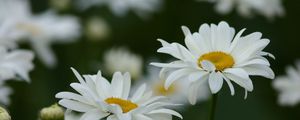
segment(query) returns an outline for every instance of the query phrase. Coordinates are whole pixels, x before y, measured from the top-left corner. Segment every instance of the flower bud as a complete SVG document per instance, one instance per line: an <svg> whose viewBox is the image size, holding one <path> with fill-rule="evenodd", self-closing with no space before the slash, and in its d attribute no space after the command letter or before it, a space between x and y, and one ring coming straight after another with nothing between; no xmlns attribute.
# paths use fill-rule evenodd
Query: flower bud
<svg viewBox="0 0 300 120"><path fill-rule="evenodd" d="M56 104L53 105L49 107L43 108L40 112L40 120L64 120L64 111L61 107Z"/></svg>
<svg viewBox="0 0 300 120"><path fill-rule="evenodd" d="M0 107L0 120L11 120L11 118L9 114L8 113L4 108Z"/></svg>

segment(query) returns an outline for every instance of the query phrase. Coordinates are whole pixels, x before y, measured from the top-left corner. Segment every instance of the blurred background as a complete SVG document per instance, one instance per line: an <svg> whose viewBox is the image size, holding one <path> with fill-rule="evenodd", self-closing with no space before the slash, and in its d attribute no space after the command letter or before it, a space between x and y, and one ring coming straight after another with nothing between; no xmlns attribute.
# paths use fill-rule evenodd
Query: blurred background
<svg viewBox="0 0 300 120"><path fill-rule="evenodd" d="M175 42L184 43L184 36L181 30L181 25L186 25L193 31L197 31L200 25L204 23L213 23L217 24L221 21L226 21L238 31L247 27L246 34L258 31L263 33L263 38L267 38L272 41L265 50L272 53L276 56L276 60L269 59L272 67L276 75L280 75L285 74L285 67L293 64L300 56L300 41L299 37L300 19L300 2L296 0L284 0L285 16L276 18L271 20L256 14L250 18L245 18L238 14L235 10L226 15L221 15L216 12L214 8L214 4L207 2L198 2L194 0L161 0L164 2L159 11L151 14L149 18L143 18L131 12L124 16L115 16L107 6L95 7L90 8L84 11L79 11L72 5L74 1L71 0L71 5L66 9L57 10L60 15L69 14L79 17L82 28L82 34L78 41L66 44L54 44L51 46L55 53L58 61L56 67L51 68L47 67L38 59L34 60L35 69L30 73L31 83L12 81L8 81L8 86L13 87L14 93L10 96L12 104L7 107L14 120L37 120L38 112L41 108L51 105L59 100L54 97L59 91L72 91L69 83L77 81L69 67L74 67L82 74L91 74L95 73L100 69L104 69L103 58L105 52L114 47L125 47L134 53L140 55L144 61L143 70L144 74L149 62L154 59L162 61L170 60L171 56L159 54L155 51L162 45L155 39L161 38L171 42ZM277 93L271 86L271 80L260 77L253 77L254 91L248 95L248 99L244 100L244 90L236 86L237 94L231 97L227 86L222 88L217 104L216 120L299 120L300 106L290 107L282 107L278 105L277 98ZM210 100L206 102L202 102L181 111L185 120L206 120L210 109ZM86 32L85 26L91 18L100 17L106 24L109 30L106 37L102 38L91 38ZM52 1L42 0L31 0L32 11L36 14L41 13L53 7ZM24 48L31 49L28 44L24 43L20 48ZM107 73L106 77L111 77Z"/></svg>

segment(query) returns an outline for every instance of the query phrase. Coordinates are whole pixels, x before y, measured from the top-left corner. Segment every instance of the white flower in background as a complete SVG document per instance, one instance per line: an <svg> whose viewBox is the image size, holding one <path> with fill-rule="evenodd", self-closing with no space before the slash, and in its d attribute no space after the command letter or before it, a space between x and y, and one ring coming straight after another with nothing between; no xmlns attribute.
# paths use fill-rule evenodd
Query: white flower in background
<svg viewBox="0 0 300 120"><path fill-rule="evenodd" d="M252 81L249 76L254 75L263 76L272 79L274 78L274 74L270 67L270 65L267 59L262 56L267 55L271 56L271 54L261 51L271 42L267 39L261 39L262 35L261 33L257 32L251 34L243 37L241 36L245 29L242 30L235 35L235 29L231 27L225 22L221 22L217 25L213 24L209 25L204 23L200 28L199 31L192 34L188 28L184 26L182 28L185 35L185 43L187 48L177 43L170 44L162 40L158 40L162 43L162 47L157 52L168 54L178 59L176 61L169 63L151 63L153 65L164 68L163 69L171 72L167 77L165 85L166 90L177 80L183 80L190 83L189 92L189 97L190 101L195 101L196 91L201 84L205 84L208 79L208 85L212 93L215 94L222 88L224 80L228 85L233 96L235 92L232 82L236 83L245 89L246 94L245 97L247 96L247 91L251 92L253 89Z"/></svg>
<svg viewBox="0 0 300 120"><path fill-rule="evenodd" d="M16 33L23 34L24 38L28 39L33 48L36 52L38 56L47 66L51 67L56 65L57 61L55 56L52 50L50 45L53 43L65 43L74 42L79 37L80 33L80 27L78 19L72 16L60 16L56 15L53 11L49 11L45 13L40 15L36 15L26 20L16 22L13 27Z"/></svg>
<svg viewBox="0 0 300 120"><path fill-rule="evenodd" d="M3 81L0 81L0 105L9 105L10 103L9 95L10 96L12 92L12 89L9 87L5 86Z"/></svg>
<svg viewBox="0 0 300 120"><path fill-rule="evenodd" d="M130 11L132 11L141 17L148 17L149 14L155 12L157 12L160 8L163 1L161 0L78 0L78 4L80 8L81 9L85 9L89 8L93 6L98 6L107 5L115 15L120 16L124 16Z"/></svg>
<svg viewBox="0 0 300 120"><path fill-rule="evenodd" d="M104 54L104 61L103 66L104 64L105 69L109 74L113 74L116 71L126 72L128 71L134 79L138 79L141 75L142 73L143 61L141 56L135 54L130 52L128 49L124 48L112 48Z"/></svg>
<svg viewBox="0 0 300 120"><path fill-rule="evenodd" d="M29 81L29 73L33 68L34 67L32 62L34 57L33 52L25 50L17 50L19 49L8 51L6 48L0 47L0 81L2 81L10 79L20 78L26 80L28 83Z"/></svg>
<svg viewBox="0 0 300 120"><path fill-rule="evenodd" d="M97 120L101 119L114 120L143 120L147 119L152 120L171 120L173 115L183 118L180 114L172 110L164 108L172 104L167 101L166 97L151 97L153 92L146 92L146 85L142 85L133 95L132 97L129 97L131 85L131 79L129 73L122 74L119 72L117 72L113 75L111 83L101 75L101 71L99 71L97 75L83 75L84 79L81 76L76 70L72 69L80 83L72 83L70 86L80 94L69 92L61 92L55 95L58 98L62 98L58 103L68 109L83 113L81 120Z"/></svg>
<svg viewBox="0 0 300 120"><path fill-rule="evenodd" d="M37 53L38 57L49 67L55 66L57 61L55 56L53 52L49 46L53 43L66 43L75 41L79 37L80 33L80 25L78 20L76 17L67 15L61 16L55 14L55 12L50 10L42 14L36 15L32 15L29 4L27 0L9 0L12 2L7 2L7 0L0 10L0 13L6 13L0 16L0 21L2 21L1 26L5 26L5 33L9 33L5 37L9 38L22 39L28 40L28 41L33 47Z"/></svg>
<svg viewBox="0 0 300 120"><path fill-rule="evenodd" d="M148 88L153 92L155 96L165 96L169 97L172 102L177 103L184 104L188 103L186 96L187 96L185 90L187 90L189 85L189 83L185 81L181 80L174 83L167 89L166 90L164 86L166 78L165 74L167 74L167 71L162 71L158 68L150 66L148 69L148 75L144 76L141 80L138 80L138 82L133 88L137 88L136 86L138 86L144 83L145 83L149 86ZM202 87L197 87L199 88L195 97L198 102L203 101L208 99L211 94L209 91L209 89L206 85L202 85ZM190 102L194 103L197 101L192 101Z"/></svg>
<svg viewBox="0 0 300 120"><path fill-rule="evenodd" d="M71 5L71 0L50 0L50 4L52 8L53 7L55 9L60 10L64 10L68 9Z"/></svg>
<svg viewBox="0 0 300 120"><path fill-rule="evenodd" d="M292 67L293 66L288 66L286 70L287 74L287 75L278 76L273 82L273 87L279 92L278 101L280 105L287 106L293 106L297 105L300 101L300 62L299 60L296 64L296 68Z"/></svg>
<svg viewBox="0 0 300 120"><path fill-rule="evenodd" d="M242 15L246 17L252 16L254 12L262 15L266 17L271 19L277 16L283 16L285 12L284 13L284 8L281 0L205 0L206 1L215 2L216 4L216 9L219 13L223 14L227 14L233 10L236 6L237 11Z"/></svg>
<svg viewBox="0 0 300 120"><path fill-rule="evenodd" d="M85 29L86 35L90 40L94 40L97 41L102 40L108 37L110 33L110 28L108 24L101 18L97 17L93 17L89 19L86 24Z"/></svg>

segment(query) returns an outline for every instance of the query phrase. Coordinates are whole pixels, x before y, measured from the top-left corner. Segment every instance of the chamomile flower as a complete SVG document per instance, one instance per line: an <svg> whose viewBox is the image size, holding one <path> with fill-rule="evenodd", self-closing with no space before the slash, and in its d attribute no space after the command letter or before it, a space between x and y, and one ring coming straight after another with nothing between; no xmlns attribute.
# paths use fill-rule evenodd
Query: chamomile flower
<svg viewBox="0 0 300 120"><path fill-rule="evenodd" d="M16 33L23 34L24 38L28 39L32 46L35 50L38 56L47 66L51 67L56 65L57 61L55 56L52 50L50 45L53 43L67 43L75 41L80 34L80 28L78 20L75 17L71 16L60 16L56 15L53 11L49 11L40 15L33 16L26 20L16 22L13 27Z"/></svg>
<svg viewBox="0 0 300 120"><path fill-rule="evenodd" d="M149 86L148 89L152 90L155 96L164 96L169 97L172 102L175 103L185 104L188 103L187 98L186 100L187 93L186 95L185 89L186 91L190 83L183 81L177 81L171 85L168 89L165 89L164 84L165 84L166 76L164 75L168 74L168 71L162 71L158 68L151 66L150 66L147 71L148 71L148 74L143 77L142 79L138 80L138 84L137 82L133 88L137 88L136 86L138 86L144 83L145 83ZM208 87L204 85L203 84L201 88L200 86L198 91L197 89L198 94L195 94L198 96L195 96L198 102L206 100L209 98L210 94ZM190 101L194 103L197 101ZM181 108L183 107L181 106L180 106Z"/></svg>
<svg viewBox="0 0 300 120"><path fill-rule="evenodd" d="M101 18L97 17L93 17L89 19L86 24L85 29L86 33L85 33L87 37L91 40L97 41L102 40L108 37L110 33L110 28L106 21L105 21Z"/></svg>
<svg viewBox="0 0 300 120"><path fill-rule="evenodd" d="M8 38L23 39L30 43L37 53L37 55L47 66L52 67L56 65L57 61L55 56L53 52L49 46L53 43L67 43L75 41L79 37L80 33L80 26L79 21L76 17L67 15L61 16L57 15L55 12L50 10L41 14L35 15L31 13L30 8L29 1L25 0L3 0L5 1L0 11L0 17L1 25L5 27L5 31L9 34L5 36Z"/></svg>
<svg viewBox="0 0 300 120"><path fill-rule="evenodd" d="M275 89L279 92L278 101L280 105L287 106L293 106L297 105L300 101L300 62L299 60L296 64L296 68L292 67L293 66L288 66L286 70L287 74L287 75L278 76L273 82L273 84L272 84L274 88Z"/></svg>
<svg viewBox="0 0 300 120"><path fill-rule="evenodd" d="M97 75L83 75L84 79L76 70L72 69L80 83L72 83L71 87L76 90L79 94L70 92L60 92L55 96L62 99L58 103L68 109L83 113L81 120L97 120L101 119L114 120L140 120L144 119L167 120L171 120L173 115L177 116L182 118L180 114L172 110L164 108L166 106L175 104L168 103L166 97L151 97L153 92L146 92L146 85L142 85L131 97L129 97L131 85L131 81L129 73L122 74L119 72L117 72L113 75L111 83L101 75L101 71L99 71Z"/></svg>
<svg viewBox="0 0 300 120"><path fill-rule="evenodd" d="M4 81L4 80L20 78L26 80L28 83L29 81L29 73L33 68L34 67L32 62L34 57L33 52L25 50L21 50L17 49L13 50L7 50L6 48L2 47L0 47L0 81Z"/></svg>
<svg viewBox="0 0 300 120"><path fill-rule="evenodd" d="M224 80L228 85L233 96L235 92L232 82L236 83L245 89L245 93L253 91L253 86L252 81L249 76L254 75L263 76L267 78L274 79L274 74L270 67L270 65L267 59L262 56L267 55L271 56L271 54L262 51L269 43L269 39L261 39L262 33L256 32L246 36L241 36L245 29L242 30L235 35L235 29L231 27L225 22L221 22L217 25L213 24L210 25L206 24L201 25L199 31L192 34L188 28L184 26L182 28L185 35L185 43L187 48L178 43L173 43L171 44L163 40L159 40L162 44L163 47L159 48L157 52L168 54L178 59L170 63L151 63L156 66L161 67L165 70L170 71L170 73L167 77L164 87L167 89L177 80L183 80L186 82L190 82L189 91L189 101L195 101L196 90L203 84L207 84L213 94L218 93L222 87Z"/></svg>
<svg viewBox="0 0 300 120"><path fill-rule="evenodd" d="M118 16L124 16L130 11L132 11L141 17L148 17L149 14L155 12L157 12L160 8L163 1L159 0L78 0L78 4L81 9L85 9L89 8L93 6L98 6L107 5L114 14Z"/></svg>
<svg viewBox="0 0 300 120"><path fill-rule="evenodd" d="M227 14L230 12L236 7L237 11L242 15L246 17L252 16L253 13L257 13L262 15L266 17L271 19L278 16L283 16L284 14L284 8L281 0L207 0L205 1L215 2L216 4L216 9L219 13L223 14Z"/></svg>
<svg viewBox="0 0 300 120"><path fill-rule="evenodd" d="M111 49L105 53L104 54L104 66L107 73L112 74L116 71L126 72L128 71L134 79L138 79L141 75L142 73L143 61L142 57L131 52L128 49L124 48L113 48Z"/></svg>

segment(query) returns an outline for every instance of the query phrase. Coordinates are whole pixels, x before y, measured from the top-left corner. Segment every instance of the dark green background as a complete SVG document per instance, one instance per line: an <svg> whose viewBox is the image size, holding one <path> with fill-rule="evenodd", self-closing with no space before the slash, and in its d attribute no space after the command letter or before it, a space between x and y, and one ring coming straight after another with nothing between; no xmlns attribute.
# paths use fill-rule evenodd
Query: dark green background
<svg viewBox="0 0 300 120"><path fill-rule="evenodd" d="M145 60L155 57L160 57L163 61L171 57L156 53L156 49L160 47L160 43L155 40L158 38L162 38L170 42L176 41L182 44L184 37L180 27L182 25L186 25L195 32L202 23L217 23L223 20L228 22L232 26L239 30L243 28L247 28L246 34L258 31L262 32L264 38L268 38L272 41L265 50L272 53L276 56L276 60L270 60L274 71L278 75L285 74L284 71L286 65L294 64L294 61L300 58L299 36L300 20L300 2L297 0L285 0L284 4L286 11L286 16L282 18L277 18L272 21L267 20L263 17L258 15L253 18L249 19L244 18L238 15L235 11L228 15L222 16L216 13L213 8L213 4L202 2L195 2L195 0L164 0L165 3L161 11L148 20L144 20L131 13L124 17L116 17L105 7L90 9L84 12L79 12L74 9L60 12L63 14L68 13L80 16L82 24L88 18L94 16L99 16L105 19L112 29L112 34L108 39L101 41L92 41L83 36L78 42L64 45L53 45L53 49L55 50L59 63L57 67L53 69L46 68L38 59L35 59L35 68L31 73L32 83L18 82L9 82L8 84L14 88L14 93L11 97L12 103L8 108L14 120L36 120L39 109L43 107L48 106L58 101L54 96L58 91L70 90L69 83L77 81L70 69L71 66L75 68L81 73L96 73L97 69L101 69L100 64L102 60L102 54L108 49L115 46L126 46L136 53L142 55ZM235 89L239 91L234 97L230 96L229 91L225 84L219 95L216 117L217 120L299 120L300 106L292 107L281 107L277 105L277 93L270 87L271 80L266 79L259 77L252 77L254 82L255 90L249 94L248 99L244 100L244 91L238 85ZM185 120L206 120L209 110L209 101L191 107L185 111L182 112ZM44 0L32 0L33 10L36 14L42 12L49 8L48 1ZM22 47L27 48L26 44Z"/></svg>

